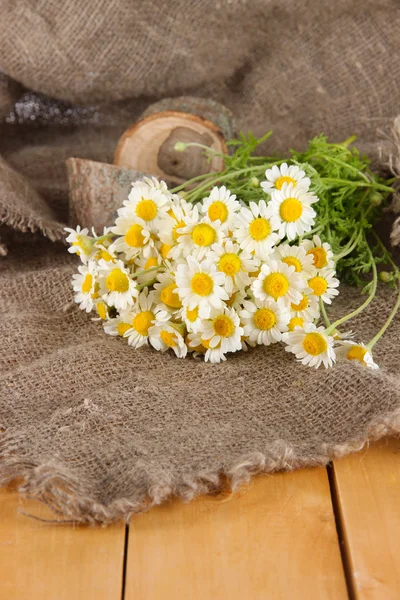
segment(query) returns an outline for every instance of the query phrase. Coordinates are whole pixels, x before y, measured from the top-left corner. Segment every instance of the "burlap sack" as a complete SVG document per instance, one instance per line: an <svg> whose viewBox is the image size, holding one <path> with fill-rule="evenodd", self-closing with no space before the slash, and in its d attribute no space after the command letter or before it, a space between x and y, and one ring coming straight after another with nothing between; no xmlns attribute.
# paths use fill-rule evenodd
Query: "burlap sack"
<svg viewBox="0 0 400 600"><path fill-rule="evenodd" d="M0 483L21 478L21 490L47 503L67 517L82 521L109 522L164 501L174 494L189 499L201 492L217 490L226 475L234 486L255 473L322 463L361 447L371 439L400 431L399 318L374 354L382 369L376 372L349 363L327 372L296 366L281 346L234 354L226 363L213 367L191 359L183 360L147 349L134 351L121 340L109 337L73 304L70 278L77 265L61 245L41 238L60 239L68 211L65 159L72 156L111 162L118 136L148 103L146 96L187 93L214 97L233 109L242 128L261 133L272 126L276 133L273 145L280 151L290 146L302 147L308 138L322 131L338 140L357 132L362 149L377 157L376 129L386 126L398 112L400 43L397 32L400 19L397 3L323 2L188 2L70 2L62 4L46 0L35 7L27 0L9 5L0 22L0 67L23 85L59 98L57 103L39 94L25 93L0 126L0 219L15 230L39 232L9 237L9 254L0 264L1 391L0 408ZM394 297L386 288L359 321L351 324L365 341L388 315ZM332 313L341 314L360 303L358 292L343 288ZM90 107L68 105L68 101L93 103Z"/></svg>

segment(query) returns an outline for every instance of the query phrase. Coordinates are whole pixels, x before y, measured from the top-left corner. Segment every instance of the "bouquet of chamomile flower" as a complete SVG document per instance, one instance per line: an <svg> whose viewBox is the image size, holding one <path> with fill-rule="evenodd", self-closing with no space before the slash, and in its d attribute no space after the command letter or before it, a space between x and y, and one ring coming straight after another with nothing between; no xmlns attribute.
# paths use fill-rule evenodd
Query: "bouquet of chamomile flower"
<svg viewBox="0 0 400 600"><path fill-rule="evenodd" d="M162 352L172 350L179 359L191 354L215 364L225 360L231 354L251 347L281 343L305 365L331 367L338 358L356 360L369 367L378 368L372 357L372 348L388 326L399 306L400 297L387 321L375 338L366 344L350 339L353 335L339 330L340 326L360 312L374 299L378 279L376 263L389 257L380 240L381 256L368 244L366 235L375 210L393 190L376 178L366 177L367 164L354 166L354 160L362 161L346 144L329 146L323 137L318 138L322 164L314 159L318 154L317 141L310 142L309 157L293 153L290 161L278 160L274 157L252 157L252 151L260 141L251 136L236 143L236 153L225 157L226 170L220 173L209 173L170 191L165 183L154 178L134 182L129 196L118 211L116 222L98 237L85 229L68 230L69 251L78 255L82 263L73 279L75 300L86 313L94 312L103 325L105 333L123 338L135 350L147 344ZM373 278L366 284L367 298L359 308L331 324L325 308L339 295L338 260L357 278L370 271ZM384 277L395 285L398 278L397 267L393 264L393 270ZM344 164L345 176L340 171L340 159ZM184 150L187 145L178 144L177 149Z"/></svg>

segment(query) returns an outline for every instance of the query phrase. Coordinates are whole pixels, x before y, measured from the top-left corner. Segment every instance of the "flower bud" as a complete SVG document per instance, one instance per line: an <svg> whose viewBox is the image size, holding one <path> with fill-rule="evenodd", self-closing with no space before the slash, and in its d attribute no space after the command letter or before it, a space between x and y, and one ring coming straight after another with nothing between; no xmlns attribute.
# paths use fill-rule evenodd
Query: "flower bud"
<svg viewBox="0 0 400 600"><path fill-rule="evenodd" d="M256 187L255 188L260 186L260 182L258 178L254 176L254 177L251 178L250 183L252 187Z"/></svg>
<svg viewBox="0 0 400 600"><path fill-rule="evenodd" d="M381 271L379 274L379 280L383 282L388 283L391 279L391 273L386 271Z"/></svg>
<svg viewBox="0 0 400 600"><path fill-rule="evenodd" d="M379 206L382 202L383 199L382 194L376 191L375 191L371 194L370 199L370 203L374 206Z"/></svg>
<svg viewBox="0 0 400 600"><path fill-rule="evenodd" d="M182 152L186 150L187 144L183 142L177 142L174 147L175 151Z"/></svg>

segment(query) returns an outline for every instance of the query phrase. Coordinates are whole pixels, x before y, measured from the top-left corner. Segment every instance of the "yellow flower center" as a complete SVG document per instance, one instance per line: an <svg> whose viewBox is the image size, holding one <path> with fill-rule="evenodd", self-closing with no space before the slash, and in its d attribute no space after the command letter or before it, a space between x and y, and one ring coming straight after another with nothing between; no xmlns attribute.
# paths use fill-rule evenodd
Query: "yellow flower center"
<svg viewBox="0 0 400 600"><path fill-rule="evenodd" d="M151 326L154 319L154 313L151 311L144 311L139 313L134 317L132 325L136 332L143 336L147 336L149 327Z"/></svg>
<svg viewBox="0 0 400 600"><path fill-rule="evenodd" d="M186 316L187 320L191 322L191 323L195 322L198 317L198 307L195 307L195 308L191 310L187 309L186 312Z"/></svg>
<svg viewBox="0 0 400 600"><path fill-rule="evenodd" d="M286 276L281 273L272 273L267 275L263 283L263 289L265 293L271 296L276 301L279 297L283 297L287 292L289 288L289 282Z"/></svg>
<svg viewBox="0 0 400 600"><path fill-rule="evenodd" d="M241 260L236 254L232 253L229 253L222 255L219 261L218 266L219 270L229 276L233 276L239 272L241 268Z"/></svg>
<svg viewBox="0 0 400 600"><path fill-rule="evenodd" d="M224 203L220 201L216 201L211 204L208 209L208 215L211 221L219 220L221 223L225 222L228 216L228 211L227 207Z"/></svg>
<svg viewBox="0 0 400 600"><path fill-rule="evenodd" d="M158 259L155 257L151 257L146 261L144 269L148 269L154 267L158 265Z"/></svg>
<svg viewBox="0 0 400 600"><path fill-rule="evenodd" d="M145 242L144 241L145 239L142 233L143 228L138 224L133 224L128 230L124 237L125 241L130 247L134 247L139 248L143 247Z"/></svg>
<svg viewBox="0 0 400 600"><path fill-rule="evenodd" d="M212 278L208 274L204 273L196 273L191 280L191 288L194 293L198 295L203 297L208 296L213 292L214 287L214 283Z"/></svg>
<svg viewBox="0 0 400 600"><path fill-rule="evenodd" d="M104 260L108 262L114 261L113 260L113 258L111 254L105 250L101 249L97 252L96 256L97 260L103 259Z"/></svg>
<svg viewBox="0 0 400 600"><path fill-rule="evenodd" d="M271 309L263 308L256 311L254 315L254 322L257 328L261 330L268 330L274 327L276 323L276 314Z"/></svg>
<svg viewBox="0 0 400 600"><path fill-rule="evenodd" d="M322 269L324 267L328 264L327 255L327 253L325 249L321 247L316 247L312 249L310 249L307 253L308 255L312 255L313 257L313 262L314 266L318 269Z"/></svg>
<svg viewBox="0 0 400 600"><path fill-rule="evenodd" d="M171 348L172 348L177 345L176 342L176 335L173 333L168 332L163 330L160 334L160 337L164 344Z"/></svg>
<svg viewBox="0 0 400 600"><path fill-rule="evenodd" d="M366 352L367 354L367 349L360 346L354 345L356 346L351 346L351 347L346 356L348 360L357 360L361 362L362 363L364 363L364 359Z"/></svg>
<svg viewBox="0 0 400 600"><path fill-rule="evenodd" d="M214 319L213 323L213 327L215 332L222 337L231 337L235 330L234 322L227 316L225 315L219 315Z"/></svg>
<svg viewBox="0 0 400 600"><path fill-rule="evenodd" d="M201 342L203 346L206 350L210 348L210 344L211 338L209 340L205 340L201 339ZM216 347L216 348L220 346L220 342Z"/></svg>
<svg viewBox="0 0 400 600"><path fill-rule="evenodd" d="M101 302L100 302L96 304L96 310L99 317L103 320L105 320L107 317L107 307L105 303Z"/></svg>
<svg viewBox="0 0 400 600"><path fill-rule="evenodd" d="M316 276L307 281L309 286L313 291L314 296L322 296L326 291L328 287L327 281L322 277L320 276Z"/></svg>
<svg viewBox="0 0 400 600"><path fill-rule="evenodd" d="M129 290L129 279L127 275L119 268L114 268L111 272L106 279L106 286L109 291L114 291L123 293Z"/></svg>
<svg viewBox="0 0 400 600"><path fill-rule="evenodd" d="M260 217L253 220L250 224L249 229L250 235L254 240L258 241L262 241L270 235L271 231L271 226L269 221L262 217Z"/></svg>
<svg viewBox="0 0 400 600"><path fill-rule="evenodd" d="M216 237L216 233L214 228L210 225L206 223L200 223L194 227L192 234L192 239L195 244L199 246L206 247L211 246L215 241Z"/></svg>
<svg viewBox="0 0 400 600"><path fill-rule="evenodd" d="M152 200L143 200L137 204L136 211L137 216L145 221L151 221L156 217L157 213L157 207L156 203Z"/></svg>
<svg viewBox="0 0 400 600"><path fill-rule="evenodd" d="M164 288L160 294L160 298L163 303L173 308L180 308L182 305L181 300L176 292L177 288L175 282Z"/></svg>
<svg viewBox="0 0 400 600"><path fill-rule="evenodd" d="M283 262L289 266L293 266L294 267L296 272L301 272L302 270L302 266L300 260L295 257L291 256L290 256L283 258L282 261Z"/></svg>
<svg viewBox="0 0 400 600"><path fill-rule="evenodd" d="M288 222L294 222L298 220L301 216L303 211L303 207L301 203L298 199L294 198L287 198L281 203L280 208L280 215L283 221Z"/></svg>
<svg viewBox="0 0 400 600"><path fill-rule="evenodd" d="M163 259L165 259L167 258L169 253L173 246L168 245L166 244L162 244L160 248L160 253Z"/></svg>
<svg viewBox="0 0 400 600"><path fill-rule="evenodd" d="M289 322L288 327L289 331L294 331L294 329L298 326L303 327L304 325L304 319L299 317L292 317Z"/></svg>
<svg viewBox="0 0 400 600"><path fill-rule="evenodd" d="M182 234L176 231L179 229L185 227L185 223L182 221L181 221L177 223L173 228L172 234L175 241L178 241L179 238Z"/></svg>
<svg viewBox="0 0 400 600"><path fill-rule="evenodd" d="M282 176L278 178L277 178L275 182L275 185L276 189L281 190L282 188L284 183L291 184L289 183L293 184L294 188L296 185L296 181L292 178L288 176Z"/></svg>
<svg viewBox="0 0 400 600"><path fill-rule="evenodd" d="M82 284L81 289L83 293L88 293L91 291L93 282L93 276L90 274L86 274L86 275Z"/></svg>
<svg viewBox="0 0 400 600"><path fill-rule="evenodd" d="M118 334L122 337L123 337L126 332L133 327L130 324L126 323L119 323L117 327Z"/></svg>
<svg viewBox="0 0 400 600"><path fill-rule="evenodd" d="M300 302L297 304L291 303L291 309L295 311L302 311L309 307L309 301L308 297L304 294L302 294L302 298Z"/></svg>
<svg viewBox="0 0 400 600"><path fill-rule="evenodd" d="M312 332L305 335L303 340L302 345L305 351L312 356L316 356L321 354L327 350L327 342L323 335L317 332Z"/></svg>

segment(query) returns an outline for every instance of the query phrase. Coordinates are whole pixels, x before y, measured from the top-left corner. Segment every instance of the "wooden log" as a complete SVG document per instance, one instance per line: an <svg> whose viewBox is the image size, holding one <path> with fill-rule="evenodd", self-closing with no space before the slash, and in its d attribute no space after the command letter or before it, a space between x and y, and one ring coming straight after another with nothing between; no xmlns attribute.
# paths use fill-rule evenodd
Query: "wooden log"
<svg viewBox="0 0 400 600"><path fill-rule="evenodd" d="M110 164L75 158L70 158L66 161L68 172L70 195L70 205L69 224L74 227L79 224L83 227L94 228L97 233L101 233L104 226L110 225L114 222L117 210L127 198L133 181L144 178L144 174L132 169L127 169Z"/></svg>
<svg viewBox="0 0 400 600"><path fill-rule="evenodd" d="M160 178L172 180L172 184L179 184L198 175L222 170L224 166L223 157L213 155L209 161L202 148L193 147L183 152L175 151L175 143L180 142L203 144L224 155L229 151L226 141L235 135L235 124L231 111L219 103L208 99L189 97L165 99L150 106L137 123L131 126L119 139L113 163L126 168L131 168L144 172L149 172Z"/></svg>

